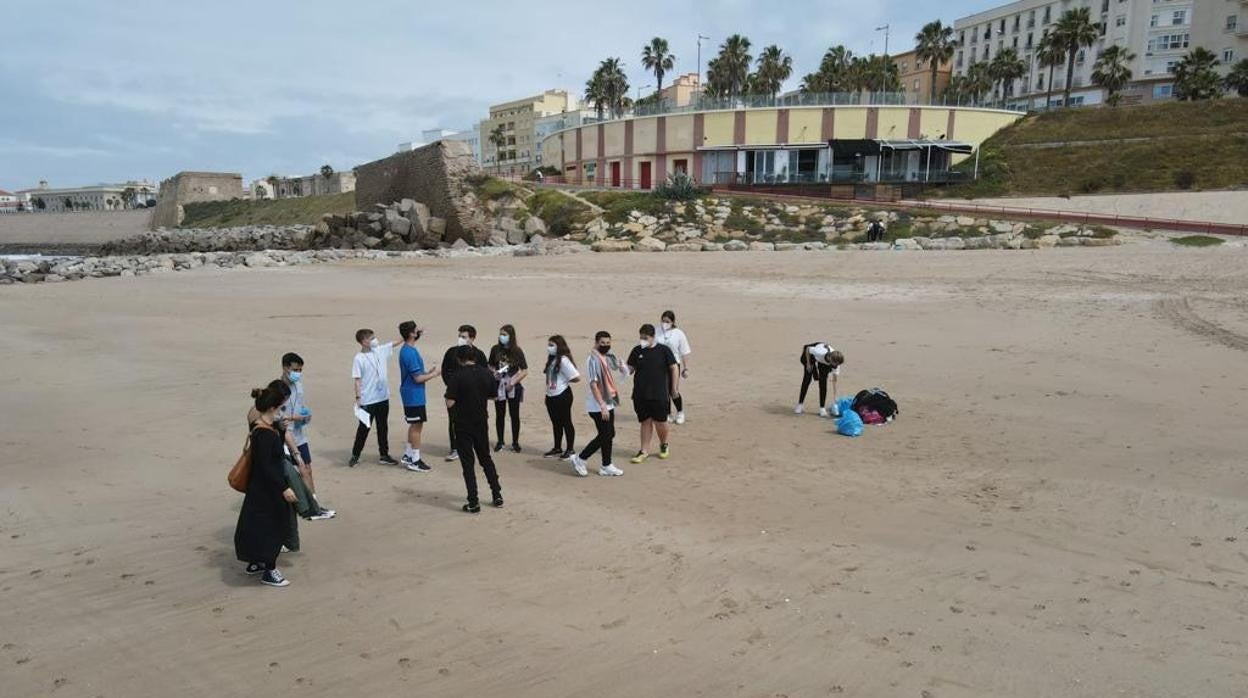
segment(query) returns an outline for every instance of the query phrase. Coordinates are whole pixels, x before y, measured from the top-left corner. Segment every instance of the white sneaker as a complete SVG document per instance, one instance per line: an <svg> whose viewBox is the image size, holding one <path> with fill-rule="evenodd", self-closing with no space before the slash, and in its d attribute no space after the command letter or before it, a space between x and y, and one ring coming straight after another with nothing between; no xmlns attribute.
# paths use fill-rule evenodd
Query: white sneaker
<svg viewBox="0 0 1248 698"><path fill-rule="evenodd" d="M335 510L325 509L321 509L319 513L308 518L313 521L319 520L325 520L334 518L336 514Z"/></svg>
<svg viewBox="0 0 1248 698"><path fill-rule="evenodd" d="M452 450L444 459L448 462L458 460L459 456L456 450Z"/></svg>
<svg viewBox="0 0 1248 698"><path fill-rule="evenodd" d="M794 409L794 414L800 415L804 413L804 406L801 404L797 404Z"/></svg>
<svg viewBox="0 0 1248 698"><path fill-rule="evenodd" d="M828 414L828 410L825 408L820 408L819 413L818 412L819 417L825 418L829 416Z"/></svg>
<svg viewBox="0 0 1248 698"><path fill-rule="evenodd" d="M685 424L686 420L685 413L682 411L677 413L675 420L675 424L681 425Z"/></svg>
<svg viewBox="0 0 1248 698"><path fill-rule="evenodd" d="M620 469L611 464L610 464L599 469L599 476L621 476L625 473Z"/></svg>
<svg viewBox="0 0 1248 698"><path fill-rule="evenodd" d="M574 470L577 475L583 477L587 477L588 473L586 462L579 457L579 455L574 454L570 459Z"/></svg>

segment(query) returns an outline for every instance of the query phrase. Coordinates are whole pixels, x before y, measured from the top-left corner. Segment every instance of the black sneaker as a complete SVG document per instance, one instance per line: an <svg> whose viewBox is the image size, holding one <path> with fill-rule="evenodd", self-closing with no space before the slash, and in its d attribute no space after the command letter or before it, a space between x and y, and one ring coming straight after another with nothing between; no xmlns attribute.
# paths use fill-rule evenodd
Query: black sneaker
<svg viewBox="0 0 1248 698"><path fill-rule="evenodd" d="M492 505L496 508L502 508L504 505L504 501L501 495L495 495L492 501Z"/></svg>
<svg viewBox="0 0 1248 698"><path fill-rule="evenodd" d="M264 565L257 563L249 563L245 569L245 573L249 575L253 575L258 574L265 571Z"/></svg>
<svg viewBox="0 0 1248 698"><path fill-rule="evenodd" d="M502 451L505 445L504 443L500 441L500 442L496 443L495 447L493 448L494 452L498 452Z"/></svg>
<svg viewBox="0 0 1248 698"><path fill-rule="evenodd" d="M355 467L359 462L359 455L352 455L348 463L348 467Z"/></svg>
<svg viewBox="0 0 1248 698"><path fill-rule="evenodd" d="M280 587L288 586L290 583L282 574L279 570L274 569L266 571L261 578L262 583L269 586Z"/></svg>
<svg viewBox="0 0 1248 698"><path fill-rule="evenodd" d="M400 463L388 455L384 455L379 457L379 463L385 465L397 465Z"/></svg>
<svg viewBox="0 0 1248 698"><path fill-rule="evenodd" d="M569 449L560 454L560 459L563 461L570 461L575 453L575 450Z"/></svg>
<svg viewBox="0 0 1248 698"><path fill-rule="evenodd" d="M521 446L517 443L512 444L512 450L516 453L520 453L522 449L521 450Z"/></svg>
<svg viewBox="0 0 1248 698"><path fill-rule="evenodd" d="M467 513L471 513L475 514L480 513L480 507L478 503L469 502L462 506L462 511Z"/></svg>
<svg viewBox="0 0 1248 698"><path fill-rule="evenodd" d="M547 459L560 457L564 453L561 449L557 448L552 448L552 449L543 454L543 458L547 458Z"/></svg>
<svg viewBox="0 0 1248 698"><path fill-rule="evenodd" d="M422 473L430 472L433 469L422 460L417 460L417 461L406 464L406 469L413 472Z"/></svg>

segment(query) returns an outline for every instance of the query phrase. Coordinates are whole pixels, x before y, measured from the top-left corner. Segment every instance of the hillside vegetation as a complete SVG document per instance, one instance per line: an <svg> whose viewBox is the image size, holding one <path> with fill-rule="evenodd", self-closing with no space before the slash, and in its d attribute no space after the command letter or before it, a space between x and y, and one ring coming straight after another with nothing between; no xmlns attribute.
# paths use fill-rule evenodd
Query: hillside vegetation
<svg viewBox="0 0 1248 698"><path fill-rule="evenodd" d="M275 200L234 200L185 204L184 209L185 215L181 228L202 228L231 227L247 225L273 225L316 224L325 213L346 214L356 209L354 191L336 195L305 197Z"/></svg>
<svg viewBox="0 0 1248 698"><path fill-rule="evenodd" d="M999 132L983 144L980 160L980 180L939 190L938 195L954 197L977 197L1023 195L1064 195L1119 192L1140 192L1248 187L1248 98L1193 102L1177 102L1146 106L1060 110L1029 116ZM956 168L969 172L974 168L970 159Z"/></svg>

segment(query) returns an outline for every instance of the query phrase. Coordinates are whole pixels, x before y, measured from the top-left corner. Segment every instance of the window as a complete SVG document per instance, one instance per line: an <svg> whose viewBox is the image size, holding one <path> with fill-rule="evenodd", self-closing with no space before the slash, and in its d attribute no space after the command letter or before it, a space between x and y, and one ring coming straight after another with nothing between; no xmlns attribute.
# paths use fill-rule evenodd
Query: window
<svg viewBox="0 0 1248 698"><path fill-rule="evenodd" d="M1154 99L1163 99L1171 97L1173 94L1173 85L1169 84L1163 85L1154 85L1152 94Z"/></svg>
<svg viewBox="0 0 1248 698"><path fill-rule="evenodd" d="M978 43L978 36L979 32L978 27L974 27L972 31L971 43L974 44Z"/></svg>
<svg viewBox="0 0 1248 698"><path fill-rule="evenodd" d="M997 49L999 54L1003 49L1004 51L1004 41L1003 39L998 41Z"/></svg>
<svg viewBox="0 0 1248 698"><path fill-rule="evenodd" d="M1033 34L1029 33L1026 41L1025 48L1029 50L1033 48Z"/></svg>
<svg viewBox="0 0 1248 698"><path fill-rule="evenodd" d="M1016 35L1012 40L1012 48L1017 49L1019 44L1019 39Z"/></svg>
<svg viewBox="0 0 1248 698"><path fill-rule="evenodd" d="M1122 27L1126 25L1126 19L1127 21L1126 15L1118 15L1115 20L1115 27Z"/></svg>
<svg viewBox="0 0 1248 698"><path fill-rule="evenodd" d="M1175 50L1188 48L1190 41L1190 34L1169 34L1165 35L1161 35L1149 41L1148 46L1148 52L1159 51Z"/></svg>
<svg viewBox="0 0 1248 698"><path fill-rule="evenodd" d="M1076 64L1081 64L1085 63L1086 51L1082 49L1076 55Z"/></svg>
<svg viewBox="0 0 1248 698"><path fill-rule="evenodd" d="M917 77L913 82L913 90L917 92L919 91L920 87L920 81Z"/></svg>
<svg viewBox="0 0 1248 698"><path fill-rule="evenodd" d="M1047 25L1047 24L1051 23L1051 7L1046 6L1044 10L1043 23Z"/></svg>
<svg viewBox="0 0 1248 698"><path fill-rule="evenodd" d="M1172 14L1172 19L1171 24L1176 26L1186 24L1186 10L1175 10Z"/></svg>
<svg viewBox="0 0 1248 698"><path fill-rule="evenodd" d="M1101 13L1104 14L1108 12L1109 8L1109 0L1102 0Z"/></svg>
<svg viewBox="0 0 1248 698"><path fill-rule="evenodd" d="M1230 64L1234 63L1235 54L1234 49L1227 48L1222 51L1222 60L1221 58L1223 64Z"/></svg>
<svg viewBox="0 0 1248 698"><path fill-rule="evenodd" d="M959 37L958 41L959 45L965 45L966 40L965 31L963 30L959 32Z"/></svg>
<svg viewBox="0 0 1248 698"><path fill-rule="evenodd" d="M1035 21L1036 15L1034 9L1030 11L1027 22L1027 29L1033 29L1035 25Z"/></svg>
<svg viewBox="0 0 1248 698"><path fill-rule="evenodd" d="M1238 27L1238 15L1229 15L1226 20L1226 31L1231 32L1236 32Z"/></svg>
<svg viewBox="0 0 1248 698"><path fill-rule="evenodd" d="M956 63L956 67L961 68L964 62L964 52L960 49L957 54Z"/></svg>
<svg viewBox="0 0 1248 698"><path fill-rule="evenodd" d="M1013 22L1012 27L1012 31L1016 33L1020 30L1021 15L1016 15Z"/></svg>
<svg viewBox="0 0 1248 698"><path fill-rule="evenodd" d="M1159 15L1153 14L1150 18L1150 27L1157 27L1159 24Z"/></svg>
<svg viewBox="0 0 1248 698"><path fill-rule="evenodd" d="M1044 75L1042 74L1037 77L1036 90L1044 90Z"/></svg>
<svg viewBox="0 0 1248 698"><path fill-rule="evenodd" d="M1004 33L1005 31L1006 22L1004 18L1002 18L999 23L999 33Z"/></svg>
<svg viewBox="0 0 1248 698"><path fill-rule="evenodd" d="M992 34L992 29L991 25L986 25L984 31L983 35L985 40L990 39Z"/></svg>

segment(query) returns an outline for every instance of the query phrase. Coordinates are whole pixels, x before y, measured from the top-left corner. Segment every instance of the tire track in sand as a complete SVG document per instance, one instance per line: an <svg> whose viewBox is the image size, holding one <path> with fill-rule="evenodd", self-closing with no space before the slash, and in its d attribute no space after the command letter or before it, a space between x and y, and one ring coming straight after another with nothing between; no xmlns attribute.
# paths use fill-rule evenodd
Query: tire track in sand
<svg viewBox="0 0 1248 698"><path fill-rule="evenodd" d="M1187 297L1160 300L1154 305L1160 317L1180 329L1231 348L1248 352L1248 336L1234 332L1202 318L1192 310Z"/></svg>

